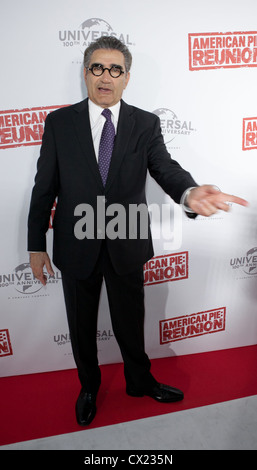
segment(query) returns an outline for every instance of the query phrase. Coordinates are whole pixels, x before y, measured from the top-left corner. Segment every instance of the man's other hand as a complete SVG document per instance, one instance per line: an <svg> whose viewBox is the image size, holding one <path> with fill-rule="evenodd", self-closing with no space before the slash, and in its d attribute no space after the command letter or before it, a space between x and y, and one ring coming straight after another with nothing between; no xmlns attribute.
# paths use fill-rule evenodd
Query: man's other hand
<svg viewBox="0 0 257 470"><path fill-rule="evenodd" d="M54 275L54 272L52 268L50 259L47 253L45 252L39 252L37 253L30 253L30 265L33 273L36 278L44 285L46 285L47 281L47 276L44 274L43 269L45 265L47 271L49 275Z"/></svg>

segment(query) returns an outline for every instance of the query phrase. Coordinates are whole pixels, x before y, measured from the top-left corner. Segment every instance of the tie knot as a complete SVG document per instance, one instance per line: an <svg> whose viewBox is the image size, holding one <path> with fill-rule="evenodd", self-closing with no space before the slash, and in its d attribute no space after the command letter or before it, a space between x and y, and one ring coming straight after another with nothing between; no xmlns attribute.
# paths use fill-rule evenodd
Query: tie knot
<svg viewBox="0 0 257 470"><path fill-rule="evenodd" d="M111 118L111 114L112 114L110 110L111 109L105 108L102 113L103 116L108 120L112 119Z"/></svg>

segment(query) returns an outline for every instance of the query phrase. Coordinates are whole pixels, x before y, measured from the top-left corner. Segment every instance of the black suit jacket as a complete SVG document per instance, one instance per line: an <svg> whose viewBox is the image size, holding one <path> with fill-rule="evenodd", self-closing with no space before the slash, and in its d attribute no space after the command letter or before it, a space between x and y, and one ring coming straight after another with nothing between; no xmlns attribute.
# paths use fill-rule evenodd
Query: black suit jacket
<svg viewBox="0 0 257 470"><path fill-rule="evenodd" d="M82 279L87 277L94 268L102 242L101 235L97 231L97 202L103 196L106 212L111 204L122 204L128 216L130 204L146 204L145 188L147 171L173 200L178 203L183 193L188 187L197 185L189 173L182 169L180 165L172 159L166 149L161 132L159 118L153 114L129 105L122 101L114 148L106 186L103 187L94 150L90 126L88 108L88 99L77 104L56 110L47 116L35 181L32 193L28 224L28 251L46 251L46 233L48 229L51 209L56 198L58 197L54 220L54 234L53 257L54 264L61 270ZM129 229L133 231L127 218L126 229L127 238L105 239L114 268L121 274L130 272L141 266L154 255L150 230L147 238L128 238ZM77 205L87 203L93 208L95 217L94 238L78 239L74 234L74 227L79 218L73 214ZM141 227L136 227L138 234ZM106 216L106 224L110 220Z"/></svg>

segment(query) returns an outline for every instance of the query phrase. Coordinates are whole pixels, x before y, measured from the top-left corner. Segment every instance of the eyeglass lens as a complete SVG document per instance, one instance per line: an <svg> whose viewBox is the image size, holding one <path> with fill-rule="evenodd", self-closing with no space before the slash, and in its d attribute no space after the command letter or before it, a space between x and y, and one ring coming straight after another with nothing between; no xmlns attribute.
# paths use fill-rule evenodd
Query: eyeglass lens
<svg viewBox="0 0 257 470"><path fill-rule="evenodd" d="M121 67L117 65L118 66L113 65L110 69L106 68L105 68L100 64L93 64L90 69L95 76L101 76L104 72L105 69L107 69L112 77L114 78L118 78L123 72Z"/></svg>

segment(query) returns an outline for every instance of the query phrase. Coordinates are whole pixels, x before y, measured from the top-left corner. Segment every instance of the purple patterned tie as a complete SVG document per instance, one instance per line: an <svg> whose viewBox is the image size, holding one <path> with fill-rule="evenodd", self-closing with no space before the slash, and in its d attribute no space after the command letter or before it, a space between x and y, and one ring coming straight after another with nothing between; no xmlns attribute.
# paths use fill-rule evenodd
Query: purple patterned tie
<svg viewBox="0 0 257 470"><path fill-rule="evenodd" d="M115 129L113 124L111 120L111 111L108 109L104 109L102 114L106 119L102 132L99 149L99 153L98 162L100 172L104 186L106 183L111 157L114 143L115 133Z"/></svg>

